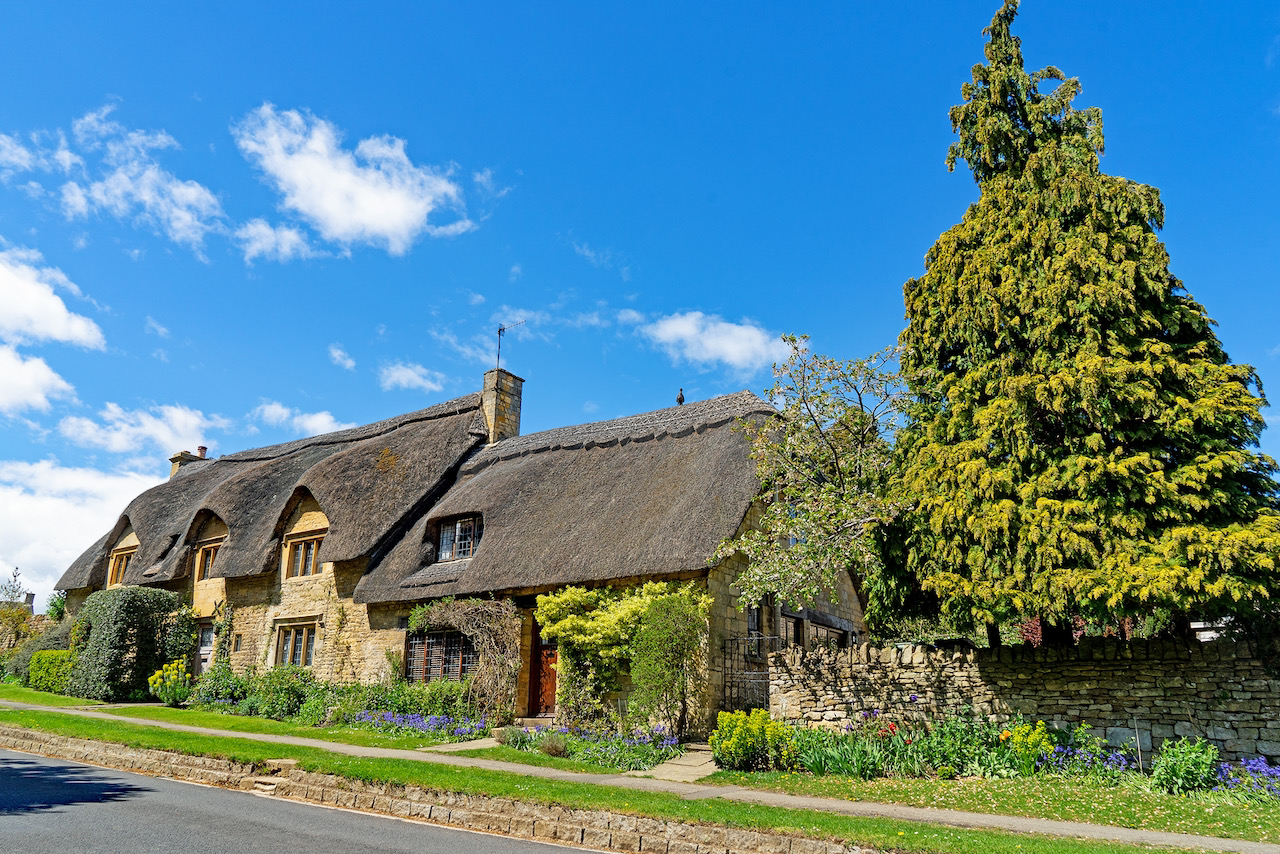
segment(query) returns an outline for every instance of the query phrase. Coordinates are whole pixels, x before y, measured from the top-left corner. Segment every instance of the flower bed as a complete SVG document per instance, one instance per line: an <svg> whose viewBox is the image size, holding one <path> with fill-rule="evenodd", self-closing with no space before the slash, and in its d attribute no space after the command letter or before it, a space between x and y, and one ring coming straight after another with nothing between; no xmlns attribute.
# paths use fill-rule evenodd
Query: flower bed
<svg viewBox="0 0 1280 854"><path fill-rule="evenodd" d="M388 711L383 712L366 710L356 715L355 722L369 725L378 730L400 733L419 733L450 741L464 741L486 737L489 731L484 716L478 718L456 717L448 715L399 714Z"/></svg>
<svg viewBox="0 0 1280 854"><path fill-rule="evenodd" d="M663 727L656 727L625 732L577 727L538 727L532 728L507 727L497 732L499 742L511 748L532 752L536 751L598 765L626 770L646 770L683 753L676 737Z"/></svg>

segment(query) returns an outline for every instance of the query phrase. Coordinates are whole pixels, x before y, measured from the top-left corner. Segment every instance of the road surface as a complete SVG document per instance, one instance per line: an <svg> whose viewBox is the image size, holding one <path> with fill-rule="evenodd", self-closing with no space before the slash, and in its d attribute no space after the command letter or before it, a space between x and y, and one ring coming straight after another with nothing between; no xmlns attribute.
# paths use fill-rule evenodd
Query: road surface
<svg viewBox="0 0 1280 854"><path fill-rule="evenodd" d="M0 749L0 851L33 854L148 854L365 854L562 854L575 849L447 828L157 778Z"/></svg>

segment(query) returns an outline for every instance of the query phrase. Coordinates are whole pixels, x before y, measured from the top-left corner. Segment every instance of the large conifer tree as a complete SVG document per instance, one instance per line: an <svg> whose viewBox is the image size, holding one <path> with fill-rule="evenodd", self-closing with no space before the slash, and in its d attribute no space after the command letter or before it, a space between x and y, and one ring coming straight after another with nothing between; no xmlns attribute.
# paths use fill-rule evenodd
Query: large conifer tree
<svg viewBox="0 0 1280 854"><path fill-rule="evenodd" d="M980 200L928 251L924 276L906 283L902 365L914 400L898 446L903 462L899 486L915 504L909 562L955 617L989 623L1018 616L1109 618L1167 608L1178 614L1251 613L1280 595L1280 521L1275 462L1255 450L1263 426L1261 389L1251 367L1230 363L1205 312L1169 271L1168 254L1156 234L1165 216L1157 189L1099 171L1103 125L1098 108L1073 109L1080 85L1053 67L1027 74L1018 41L1010 32L1019 0L1006 0L987 31L986 64L976 65L950 120L959 137L948 153L948 167L963 159L980 186ZM1038 91L1046 81L1058 81L1052 94Z"/></svg>

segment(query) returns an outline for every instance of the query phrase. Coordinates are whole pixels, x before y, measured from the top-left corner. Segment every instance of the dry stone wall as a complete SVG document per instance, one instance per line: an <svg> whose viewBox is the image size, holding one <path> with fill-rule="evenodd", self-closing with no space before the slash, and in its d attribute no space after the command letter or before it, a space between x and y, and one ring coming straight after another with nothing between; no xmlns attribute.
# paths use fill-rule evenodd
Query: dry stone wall
<svg viewBox="0 0 1280 854"><path fill-rule="evenodd" d="M1138 736L1143 751L1158 750L1165 738L1203 736L1217 745L1227 760L1263 756L1280 761L1280 680L1268 673L1259 655L1249 644L1219 640L1201 643L1083 638L1076 647L1059 650L1022 646L991 650L944 651L928 646L878 648L864 645L842 650L787 650L770 658L770 710L773 717L804 725L839 728L873 710L917 720L967 712L1003 722L1019 715L1069 729L1083 723L1116 747Z"/></svg>

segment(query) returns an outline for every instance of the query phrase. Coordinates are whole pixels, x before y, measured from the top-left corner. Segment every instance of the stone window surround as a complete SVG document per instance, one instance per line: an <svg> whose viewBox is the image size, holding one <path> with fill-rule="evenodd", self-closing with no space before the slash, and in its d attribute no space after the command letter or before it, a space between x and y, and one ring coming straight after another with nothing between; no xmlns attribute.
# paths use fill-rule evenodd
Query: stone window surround
<svg viewBox="0 0 1280 854"><path fill-rule="evenodd" d="M195 561L195 577L197 581L207 580L209 571L214 564L218 550L225 541L225 536L219 536L198 541L195 545L196 554Z"/></svg>
<svg viewBox="0 0 1280 854"><path fill-rule="evenodd" d="M328 530L327 528L291 533L285 536L281 548L281 560L282 574L285 580L297 580L321 574L324 566L316 561L321 543ZM311 552L302 559L306 562L295 570L296 550L304 548L311 543Z"/></svg>
<svg viewBox="0 0 1280 854"><path fill-rule="evenodd" d="M276 667L293 663L295 658L300 666L308 667L312 666L315 650L319 640L319 632L323 625L322 617L317 616L282 619L276 622L274 634L275 646L271 659Z"/></svg>
<svg viewBox="0 0 1280 854"><path fill-rule="evenodd" d="M109 562L109 571L107 587L122 586L125 573L138 549L137 545L118 549L111 552Z"/></svg>

